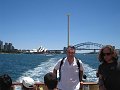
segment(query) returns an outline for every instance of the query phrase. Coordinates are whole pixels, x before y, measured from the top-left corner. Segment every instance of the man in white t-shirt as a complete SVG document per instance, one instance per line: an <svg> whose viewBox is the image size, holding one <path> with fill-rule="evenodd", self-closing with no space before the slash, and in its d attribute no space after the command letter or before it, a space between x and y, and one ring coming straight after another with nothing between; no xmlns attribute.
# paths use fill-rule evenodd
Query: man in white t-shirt
<svg viewBox="0 0 120 90"><path fill-rule="evenodd" d="M75 57L75 47L73 46L68 46L67 51L66 49L66 53L67 57L65 58L64 58L62 66L61 64L61 60L62 60L61 58L55 66L53 71L56 75L57 77L57 70L61 71L58 73L62 73L60 75L60 79L58 83L58 88L62 90L80 90L78 89L82 88L83 84L82 86L83 82L82 83L83 70L83 66L81 60L79 60L80 67L78 69L77 61ZM60 68L61 66L61 70Z"/></svg>

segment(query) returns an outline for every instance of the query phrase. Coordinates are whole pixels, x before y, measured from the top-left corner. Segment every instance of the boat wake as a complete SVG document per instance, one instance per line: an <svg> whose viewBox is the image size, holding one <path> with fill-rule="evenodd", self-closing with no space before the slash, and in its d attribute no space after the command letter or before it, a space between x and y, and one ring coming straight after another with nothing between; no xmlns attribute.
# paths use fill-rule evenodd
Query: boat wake
<svg viewBox="0 0 120 90"><path fill-rule="evenodd" d="M31 77L32 78L37 82L43 82L44 75L49 72L52 72L53 69L58 60L58 56L57 58L51 58L44 62L43 62L35 68L29 70L23 73L22 74L16 81L18 82L22 82L22 79L27 76L27 77ZM92 67L87 64L83 63L84 73L85 75L86 73L87 79L85 81L97 82L98 78L96 76L96 70L92 68Z"/></svg>
<svg viewBox="0 0 120 90"><path fill-rule="evenodd" d="M43 78L46 73L51 72L52 72L53 69L56 62L57 62L56 59L57 58L52 58L50 59L45 62L43 62L35 68L27 71L26 72L22 74L23 75L16 80L18 82L22 82L23 77L27 77L25 76L33 78L36 82L43 82Z"/></svg>
<svg viewBox="0 0 120 90"><path fill-rule="evenodd" d="M95 82L99 81L98 80L98 78L96 76L96 69L94 69L87 64L83 64L84 70L84 74L86 74L87 78L86 77L86 81Z"/></svg>

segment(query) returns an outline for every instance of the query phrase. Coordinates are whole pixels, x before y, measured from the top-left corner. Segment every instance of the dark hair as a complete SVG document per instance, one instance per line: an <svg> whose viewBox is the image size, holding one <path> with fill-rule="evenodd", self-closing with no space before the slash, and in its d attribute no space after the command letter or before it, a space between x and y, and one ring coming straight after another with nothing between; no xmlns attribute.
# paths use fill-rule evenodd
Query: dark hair
<svg viewBox="0 0 120 90"><path fill-rule="evenodd" d="M111 54L112 54L112 59L116 62L118 60L118 56L116 50L114 49L116 48L110 45L107 45L105 46L100 50L98 58L100 62L105 62L104 58L104 54L103 51L106 47L107 48L109 49Z"/></svg>
<svg viewBox="0 0 120 90"><path fill-rule="evenodd" d="M54 73L50 72L51 73L47 73L44 77L44 81L45 85L49 88L47 89L53 89L57 87L57 83L58 83L56 76Z"/></svg>
<svg viewBox="0 0 120 90"><path fill-rule="evenodd" d="M12 85L12 81L11 77L7 74L3 74L5 75L1 75L0 78L0 90L10 90L10 89Z"/></svg>
<svg viewBox="0 0 120 90"><path fill-rule="evenodd" d="M68 46L67 49L69 48L76 49L75 47L71 45L72 46Z"/></svg>

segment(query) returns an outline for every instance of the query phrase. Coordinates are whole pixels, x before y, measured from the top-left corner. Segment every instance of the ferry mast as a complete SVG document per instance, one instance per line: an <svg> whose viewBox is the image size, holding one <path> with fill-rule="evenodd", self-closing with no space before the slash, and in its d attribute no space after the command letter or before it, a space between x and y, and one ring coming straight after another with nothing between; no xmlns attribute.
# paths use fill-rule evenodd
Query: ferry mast
<svg viewBox="0 0 120 90"><path fill-rule="evenodd" d="M69 35L70 31L70 17L69 19L70 15L68 13L67 17L68 15L68 47L70 44L70 33Z"/></svg>

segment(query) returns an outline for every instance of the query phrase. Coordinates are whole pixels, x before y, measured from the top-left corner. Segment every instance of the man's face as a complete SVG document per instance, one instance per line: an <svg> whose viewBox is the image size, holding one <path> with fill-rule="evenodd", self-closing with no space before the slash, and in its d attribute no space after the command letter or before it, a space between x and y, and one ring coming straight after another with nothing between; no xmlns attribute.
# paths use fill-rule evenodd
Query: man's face
<svg viewBox="0 0 120 90"><path fill-rule="evenodd" d="M67 49L67 56L72 57L74 57L75 53L75 49L74 49L70 47Z"/></svg>

